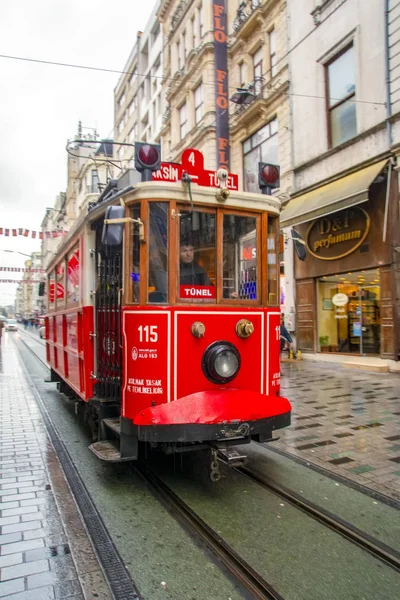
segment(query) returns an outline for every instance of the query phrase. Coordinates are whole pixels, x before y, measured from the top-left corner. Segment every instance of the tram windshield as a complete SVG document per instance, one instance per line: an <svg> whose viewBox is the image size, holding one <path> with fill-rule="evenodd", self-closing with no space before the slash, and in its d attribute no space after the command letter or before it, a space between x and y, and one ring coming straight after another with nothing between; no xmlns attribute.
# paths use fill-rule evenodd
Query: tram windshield
<svg viewBox="0 0 400 600"><path fill-rule="evenodd" d="M242 300L257 300L257 241L256 218L247 216L241 216L230 214L225 214L223 218L223 298L237 299Z"/></svg>
<svg viewBox="0 0 400 600"><path fill-rule="evenodd" d="M216 296L216 215L215 211L181 211L180 222L179 249L179 283L178 292L180 300L215 302Z"/></svg>

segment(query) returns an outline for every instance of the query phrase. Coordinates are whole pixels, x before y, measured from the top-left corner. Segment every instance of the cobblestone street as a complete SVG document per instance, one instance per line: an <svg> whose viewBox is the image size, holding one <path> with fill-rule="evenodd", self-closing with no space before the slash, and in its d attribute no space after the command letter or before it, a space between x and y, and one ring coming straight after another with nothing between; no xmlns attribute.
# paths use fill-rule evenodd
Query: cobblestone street
<svg viewBox="0 0 400 600"><path fill-rule="evenodd" d="M94 598L106 600L110 597L96 558L48 437L33 393L20 366L17 349L11 339L5 336L0 347L0 597L12 600L40 600L68 598L78 600Z"/></svg>
<svg viewBox="0 0 400 600"><path fill-rule="evenodd" d="M357 371L326 363L300 361L299 363L282 363L282 375L281 394L289 398L293 407L291 427L280 432L280 440L273 446L298 456L382 493L396 498L400 498L400 379L398 375Z"/></svg>

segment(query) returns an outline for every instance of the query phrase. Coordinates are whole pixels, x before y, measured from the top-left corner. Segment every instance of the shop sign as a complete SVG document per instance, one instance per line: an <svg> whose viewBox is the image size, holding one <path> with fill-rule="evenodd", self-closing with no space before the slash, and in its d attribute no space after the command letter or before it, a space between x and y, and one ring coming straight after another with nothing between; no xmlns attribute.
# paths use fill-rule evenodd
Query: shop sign
<svg viewBox="0 0 400 600"><path fill-rule="evenodd" d="M322 260L337 260L349 255L357 249L364 241L368 234L370 226L370 220L366 211L356 206L351 208L320 218L312 222L307 233L306 240L308 251L315 257Z"/></svg>
<svg viewBox="0 0 400 600"><path fill-rule="evenodd" d="M336 306L340 307L344 306L348 303L349 299L347 295L343 293L336 293L332 298L332 303Z"/></svg>

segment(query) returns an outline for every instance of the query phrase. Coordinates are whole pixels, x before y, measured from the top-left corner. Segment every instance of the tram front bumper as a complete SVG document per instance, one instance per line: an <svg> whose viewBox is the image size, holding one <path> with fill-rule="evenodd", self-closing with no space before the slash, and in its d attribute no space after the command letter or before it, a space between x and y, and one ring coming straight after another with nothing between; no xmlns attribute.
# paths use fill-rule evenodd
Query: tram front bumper
<svg viewBox="0 0 400 600"><path fill-rule="evenodd" d="M233 389L224 389L199 392L181 398L172 402L145 409L135 416L134 423L138 429L138 437L140 441L155 443L221 442L231 440L255 440L261 442L271 440L274 431L290 425L291 415L291 405L287 399L277 396L268 396L252 391Z"/></svg>

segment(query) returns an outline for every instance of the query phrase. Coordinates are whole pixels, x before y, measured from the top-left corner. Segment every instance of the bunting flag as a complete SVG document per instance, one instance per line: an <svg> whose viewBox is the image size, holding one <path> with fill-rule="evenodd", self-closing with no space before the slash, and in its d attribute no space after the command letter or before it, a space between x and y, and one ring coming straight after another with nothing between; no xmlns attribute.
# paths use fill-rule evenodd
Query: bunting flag
<svg viewBox="0 0 400 600"><path fill-rule="evenodd" d="M37 239L37 238L41 240L46 239L52 239L60 237L65 235L69 232L65 230L39 231L33 231L28 229L20 228L16 229L12 228L13 229L0 227L0 235L3 235L7 237L16 237L18 236L29 237L33 239Z"/></svg>
<svg viewBox="0 0 400 600"><path fill-rule="evenodd" d="M40 273L45 273L45 269L26 268L8 267L4 267L0 266L0 271L20 272Z"/></svg>
<svg viewBox="0 0 400 600"><path fill-rule="evenodd" d="M31 280L25 279L18 280L16 279L0 279L0 285L3 283L14 283L33 284L38 284L41 283L37 280L35 280L29 279Z"/></svg>

